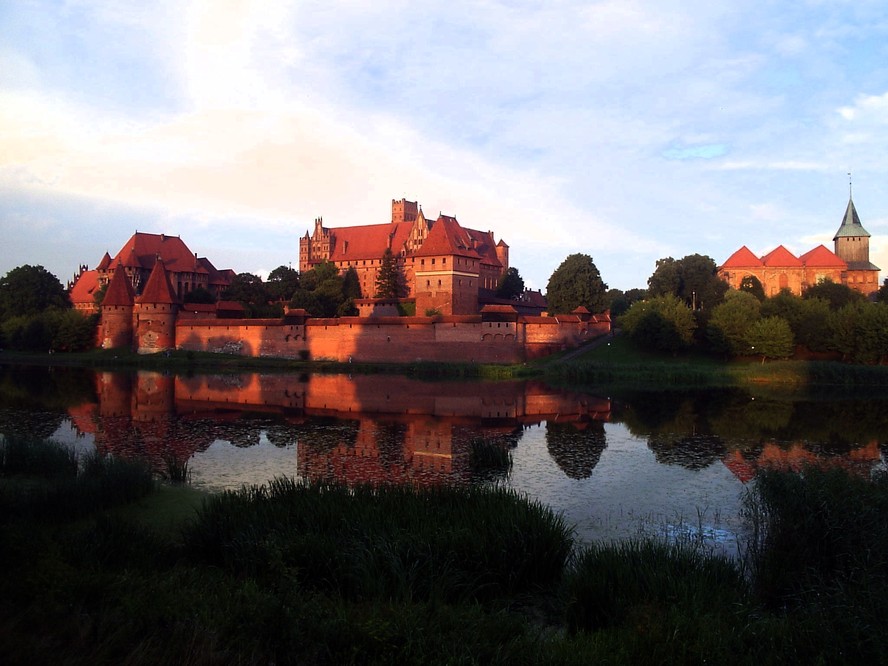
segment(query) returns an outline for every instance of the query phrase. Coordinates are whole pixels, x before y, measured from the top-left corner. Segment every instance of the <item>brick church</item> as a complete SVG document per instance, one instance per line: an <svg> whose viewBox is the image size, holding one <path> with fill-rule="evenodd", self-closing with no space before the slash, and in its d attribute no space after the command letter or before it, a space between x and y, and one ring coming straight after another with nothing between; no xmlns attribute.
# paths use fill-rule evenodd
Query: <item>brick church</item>
<svg viewBox="0 0 888 666"><path fill-rule="evenodd" d="M839 228L834 237L834 251L820 245L797 257L781 245L762 257L758 257L745 246L733 253L719 269L719 274L733 288L739 288L743 279L750 276L757 278L763 286L766 296L773 296L785 288L799 296L806 288L825 280L845 285L870 297L879 290L879 268L870 262L869 249L870 234L863 228L852 199L850 197L845 214Z"/></svg>
<svg viewBox="0 0 888 666"><path fill-rule="evenodd" d="M417 315L432 313L447 315L476 314L485 303L494 302L494 293L500 278L508 269L508 245L501 240L497 243L492 232L465 228L453 217L441 214L435 219L427 218L418 203L403 199L392 201L391 221L387 223L333 228L324 226L322 218L316 218L311 236L308 232L299 240L299 270L304 273L324 261L332 262L342 273L353 267L359 278L363 299L361 303L362 314L369 313L376 295L376 279L386 250L390 250L403 277L405 286L404 300L414 301Z"/></svg>

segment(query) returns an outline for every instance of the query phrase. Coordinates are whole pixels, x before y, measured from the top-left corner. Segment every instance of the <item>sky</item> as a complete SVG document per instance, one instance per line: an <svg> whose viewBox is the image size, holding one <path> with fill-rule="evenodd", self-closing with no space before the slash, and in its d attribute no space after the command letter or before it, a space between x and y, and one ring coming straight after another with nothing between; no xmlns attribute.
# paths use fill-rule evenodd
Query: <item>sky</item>
<svg viewBox="0 0 888 666"><path fill-rule="evenodd" d="M177 235L218 268L266 275L280 265L298 266L298 241L320 216L327 227L389 222L392 198L419 202L427 216L454 215L464 227L491 231L510 246L510 260L530 288L545 290L550 275L570 253L588 254L612 289L644 288L659 258L704 254L720 264L744 244L760 256L781 245L798 255L822 244L831 249L850 194L871 240L871 261L888 273L888 6L883 0L711 0L387 1L85 0L0 2L0 276L23 264L42 265L65 283L84 265L93 269L107 250L113 256L135 231Z"/></svg>

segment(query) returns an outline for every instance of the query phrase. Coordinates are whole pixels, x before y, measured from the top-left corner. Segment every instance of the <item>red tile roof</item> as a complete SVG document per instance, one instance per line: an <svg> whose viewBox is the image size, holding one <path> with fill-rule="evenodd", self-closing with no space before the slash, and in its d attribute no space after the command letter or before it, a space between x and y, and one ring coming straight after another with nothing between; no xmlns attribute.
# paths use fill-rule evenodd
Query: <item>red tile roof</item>
<svg viewBox="0 0 888 666"><path fill-rule="evenodd" d="M95 269L82 272L72 286L68 296L73 304L92 304L94 301L94 295L99 288L98 277L98 273Z"/></svg>
<svg viewBox="0 0 888 666"><path fill-rule="evenodd" d="M802 261L786 249L784 246L780 245L762 258L762 262L765 266L774 267L799 267L803 266Z"/></svg>
<svg viewBox="0 0 888 666"><path fill-rule="evenodd" d="M755 256L748 247L744 245L730 256L724 263L722 268L739 268L758 267L762 266L762 260Z"/></svg>
<svg viewBox="0 0 888 666"><path fill-rule="evenodd" d="M122 263L128 267L135 268L152 269L157 258L161 258L169 271L176 272L183 272L206 273L207 269L189 249L180 238L163 234L153 234L141 232L136 232L109 263L113 264Z"/></svg>
<svg viewBox="0 0 888 666"><path fill-rule="evenodd" d="M477 259L481 259L481 255L473 248L472 240L467 230L461 227L455 218L442 215L433 223L428 235L421 247L416 250L415 256L431 256L452 255L463 256Z"/></svg>
<svg viewBox="0 0 888 666"><path fill-rule="evenodd" d="M169 280L168 275L163 260L157 260L139 299L139 303L169 304L173 304L178 302Z"/></svg>
<svg viewBox="0 0 888 666"><path fill-rule="evenodd" d="M402 222L360 226L343 227L332 229L335 244L331 250L330 261L338 262L369 259L374 260L380 260L389 246L395 255L399 254L409 236L413 223Z"/></svg>
<svg viewBox="0 0 888 666"><path fill-rule="evenodd" d="M102 306L132 306L134 303L134 291L131 283L123 267L118 265L115 270L109 283L102 302Z"/></svg>
<svg viewBox="0 0 888 666"><path fill-rule="evenodd" d="M830 267L834 268L847 269L847 265L845 261L821 244L800 257L805 266L814 267Z"/></svg>

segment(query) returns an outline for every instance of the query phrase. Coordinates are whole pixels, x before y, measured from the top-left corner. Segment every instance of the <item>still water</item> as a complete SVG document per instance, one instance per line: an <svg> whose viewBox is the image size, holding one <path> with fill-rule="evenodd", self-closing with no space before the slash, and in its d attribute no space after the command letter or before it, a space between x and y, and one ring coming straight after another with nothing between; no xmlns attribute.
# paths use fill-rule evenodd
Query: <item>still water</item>
<svg viewBox="0 0 888 666"><path fill-rule="evenodd" d="M162 475L174 463L187 462L193 486L213 491L263 483L277 476L355 483L444 484L497 483L509 486L563 514L582 541L649 535L700 537L717 549L734 555L743 538L742 503L744 492L759 467L800 468L807 464L838 465L865 476L885 468L888 400L859 397L794 400L734 389L699 392L632 392L618 397L554 388L537 381L483 382L428 382L396 376L265 374L171 375L152 372L95 372L81 368L0 366L0 436L19 434L53 438L77 449L147 459Z"/></svg>

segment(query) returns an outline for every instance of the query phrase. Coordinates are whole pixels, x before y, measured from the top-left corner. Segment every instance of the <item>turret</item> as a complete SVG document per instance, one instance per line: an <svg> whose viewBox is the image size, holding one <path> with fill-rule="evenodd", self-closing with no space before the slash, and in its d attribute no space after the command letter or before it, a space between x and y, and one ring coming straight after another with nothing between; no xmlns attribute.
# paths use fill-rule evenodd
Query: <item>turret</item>
<svg viewBox="0 0 888 666"><path fill-rule="evenodd" d="M841 224L834 238L835 254L851 266L858 264L869 264L869 240L870 234L863 228L852 199L850 198Z"/></svg>
<svg viewBox="0 0 888 666"><path fill-rule="evenodd" d="M135 345L137 353L154 353L175 348L175 326L178 310L178 301L172 288L163 261L158 258L147 281L141 296L137 299L134 311Z"/></svg>
<svg viewBox="0 0 888 666"><path fill-rule="evenodd" d="M131 347L133 342L133 328L134 294L132 286L123 267L118 265L113 273L101 304L101 317L99 329L99 343L102 348L110 348Z"/></svg>

